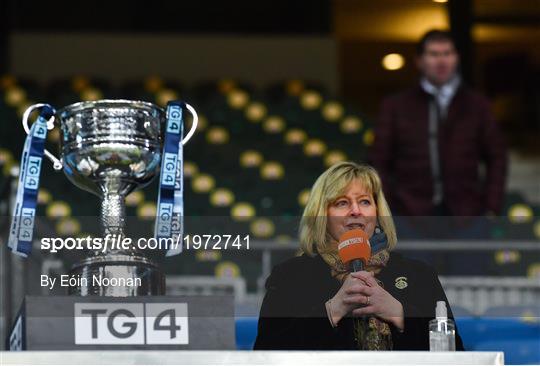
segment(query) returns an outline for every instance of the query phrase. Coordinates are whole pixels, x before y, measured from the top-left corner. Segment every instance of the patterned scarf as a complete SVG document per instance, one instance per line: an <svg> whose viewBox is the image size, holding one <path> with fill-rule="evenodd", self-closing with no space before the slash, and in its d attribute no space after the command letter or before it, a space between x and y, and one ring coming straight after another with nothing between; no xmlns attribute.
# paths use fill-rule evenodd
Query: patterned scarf
<svg viewBox="0 0 540 366"><path fill-rule="evenodd" d="M390 327L387 323L374 316L366 316L364 317L358 317L354 318L354 335L358 350L392 350L393 345ZM384 232L378 226L374 234L370 239L370 243L372 248L372 255L365 269L367 271L371 271L378 274L387 263L390 255L388 249L387 239ZM332 252L319 253L326 263L330 265L332 276L342 283L350 271L341 261L336 253ZM382 282L377 279L378 285L383 286Z"/></svg>

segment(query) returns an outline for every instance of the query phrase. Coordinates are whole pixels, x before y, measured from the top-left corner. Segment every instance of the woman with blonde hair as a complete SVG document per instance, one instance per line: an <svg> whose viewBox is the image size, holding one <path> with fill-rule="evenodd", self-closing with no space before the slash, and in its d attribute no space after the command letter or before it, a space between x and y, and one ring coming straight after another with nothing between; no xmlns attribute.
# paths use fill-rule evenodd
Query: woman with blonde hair
<svg viewBox="0 0 540 366"><path fill-rule="evenodd" d="M379 175L372 167L351 162L342 162L331 167L318 178L313 186L300 223L299 237L302 254L275 266L266 283L266 292L261 309L255 349L294 349L429 350L429 331L428 322L435 317L436 301L445 301L452 317L448 302L435 271L426 264L405 258L393 251L397 243L396 232L390 210L384 196ZM351 273L338 256L338 241L341 234L354 229L361 229L368 235L371 248L371 255L365 270ZM456 332L456 349L463 349L461 339Z"/></svg>

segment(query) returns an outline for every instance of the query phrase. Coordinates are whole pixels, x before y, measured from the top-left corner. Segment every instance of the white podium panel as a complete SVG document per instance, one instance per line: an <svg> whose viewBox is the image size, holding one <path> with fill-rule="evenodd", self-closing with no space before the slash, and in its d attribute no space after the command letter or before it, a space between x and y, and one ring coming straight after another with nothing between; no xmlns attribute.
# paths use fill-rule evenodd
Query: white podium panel
<svg viewBox="0 0 540 366"><path fill-rule="evenodd" d="M165 351L23 351L21 352L0 352L0 365L7 365L283 365L356 365L432 365L504 365L504 356L502 352L403 352L317 351Z"/></svg>

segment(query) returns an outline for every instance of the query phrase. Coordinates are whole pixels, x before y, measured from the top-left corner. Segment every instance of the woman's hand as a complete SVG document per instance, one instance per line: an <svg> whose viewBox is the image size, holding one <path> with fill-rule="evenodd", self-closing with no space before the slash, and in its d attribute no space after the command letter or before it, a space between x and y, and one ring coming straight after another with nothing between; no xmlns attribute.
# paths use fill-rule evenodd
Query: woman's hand
<svg viewBox="0 0 540 366"><path fill-rule="evenodd" d="M345 290L346 296L342 298L344 306L352 306L352 315L357 316L374 315L388 323L392 324L401 331L404 329L404 316L402 304L378 284L372 272L361 271L351 273L350 278L358 280L350 282L355 284L348 286Z"/></svg>
<svg viewBox="0 0 540 366"><path fill-rule="evenodd" d="M368 300L366 295L359 295L353 299L351 298L351 294L355 294L354 289L360 289L362 286L367 287L365 281L359 278L351 276L353 275L348 273L341 287L334 297L330 301L329 305L333 324L338 324L339 321L349 313L355 309L366 304Z"/></svg>

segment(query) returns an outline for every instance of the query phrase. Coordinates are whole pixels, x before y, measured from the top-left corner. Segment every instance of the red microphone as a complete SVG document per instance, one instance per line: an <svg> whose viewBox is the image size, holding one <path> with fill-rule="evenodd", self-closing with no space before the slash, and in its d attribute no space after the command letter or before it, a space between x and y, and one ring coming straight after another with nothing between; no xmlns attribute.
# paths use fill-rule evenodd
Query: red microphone
<svg viewBox="0 0 540 366"><path fill-rule="evenodd" d="M350 266L353 272L362 271L367 264L371 255L371 248L368 236L362 229L355 229L346 232L340 236L339 240L338 251L340 257L343 263Z"/></svg>

